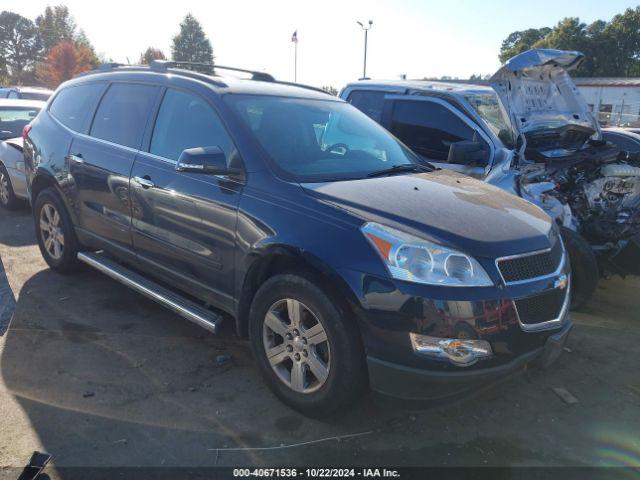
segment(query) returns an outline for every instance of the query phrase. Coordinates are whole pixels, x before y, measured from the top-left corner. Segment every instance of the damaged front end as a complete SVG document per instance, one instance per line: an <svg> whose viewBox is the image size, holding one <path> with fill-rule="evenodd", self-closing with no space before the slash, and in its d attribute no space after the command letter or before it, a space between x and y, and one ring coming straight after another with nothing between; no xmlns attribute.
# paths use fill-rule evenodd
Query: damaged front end
<svg viewBox="0 0 640 480"><path fill-rule="evenodd" d="M492 84L510 117L519 146L519 159L514 166L518 174L516 187L522 197L537 204L564 226L576 231L587 240L597 255L601 271L624 275L633 274L640 275L640 155L625 152L602 140L600 127L567 72L579 66L584 56L578 52L536 49L525 52L509 60L491 79Z"/></svg>

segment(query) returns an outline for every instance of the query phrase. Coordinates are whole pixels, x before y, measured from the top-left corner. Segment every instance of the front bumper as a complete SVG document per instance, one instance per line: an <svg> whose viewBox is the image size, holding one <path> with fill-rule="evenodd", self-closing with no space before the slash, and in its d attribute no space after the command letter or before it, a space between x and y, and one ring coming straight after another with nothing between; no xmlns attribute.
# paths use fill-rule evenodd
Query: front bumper
<svg viewBox="0 0 640 480"><path fill-rule="evenodd" d="M436 400L454 396L479 387L518 371L534 361L542 367L547 367L559 357L567 340L573 325L568 319L561 330L549 336L543 346L531 351L522 354L508 363L486 368L470 370L442 371L428 370L405 366L368 356L367 361L371 388L376 392L387 396L409 400Z"/></svg>

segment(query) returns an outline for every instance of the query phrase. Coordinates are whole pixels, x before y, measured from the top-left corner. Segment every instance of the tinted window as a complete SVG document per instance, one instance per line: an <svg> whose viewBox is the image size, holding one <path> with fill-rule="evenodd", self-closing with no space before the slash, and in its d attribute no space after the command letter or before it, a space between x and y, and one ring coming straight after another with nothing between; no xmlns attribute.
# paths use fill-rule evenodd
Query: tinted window
<svg viewBox="0 0 640 480"><path fill-rule="evenodd" d="M165 94L156 122L150 148L151 153L170 159L177 160L184 149L196 147L218 146L225 152L227 159L231 158L233 144L217 113L202 99L194 95L170 89Z"/></svg>
<svg viewBox="0 0 640 480"><path fill-rule="evenodd" d="M281 171L299 181L324 181L366 177L368 174L403 164L418 163L418 159L382 127L355 108L342 102L327 100L310 100L271 96L245 95L225 95L224 100L229 103L245 124L256 140Z"/></svg>
<svg viewBox="0 0 640 480"><path fill-rule="evenodd" d="M104 86L101 82L69 87L64 89L57 94L50 107L49 111L53 116L70 129L81 132L86 132L87 126L98 98Z"/></svg>
<svg viewBox="0 0 640 480"><path fill-rule="evenodd" d="M24 99L47 101L51 94L50 93L42 92L22 92L21 94L21 98Z"/></svg>
<svg viewBox="0 0 640 480"><path fill-rule="evenodd" d="M158 88L154 86L135 84L112 84L104 96L96 113L90 132L91 136L129 147L134 148L140 148L144 131Z"/></svg>
<svg viewBox="0 0 640 480"><path fill-rule="evenodd" d="M475 131L449 109L442 105L433 102L415 101L398 101L394 104L391 128L391 132L395 135L415 152L428 159L441 162L447 161L451 143L467 140L478 140L485 143L476 136Z"/></svg>
<svg viewBox="0 0 640 480"><path fill-rule="evenodd" d="M11 98L15 99L20 98L17 92L15 91L10 91L8 97L6 98Z"/></svg>
<svg viewBox="0 0 640 480"><path fill-rule="evenodd" d="M367 115L378 122L380 123L384 101L384 97L387 92L373 91L356 90L351 92L347 100L347 101Z"/></svg>
<svg viewBox="0 0 640 480"><path fill-rule="evenodd" d="M29 123L39 113L39 108L9 107L0 107L0 138L9 138L20 137L23 127Z"/></svg>

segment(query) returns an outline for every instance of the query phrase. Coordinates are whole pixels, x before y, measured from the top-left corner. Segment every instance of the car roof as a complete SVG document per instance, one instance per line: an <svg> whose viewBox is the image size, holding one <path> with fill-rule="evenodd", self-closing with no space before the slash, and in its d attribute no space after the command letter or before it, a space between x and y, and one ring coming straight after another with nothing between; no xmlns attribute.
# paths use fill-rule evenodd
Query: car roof
<svg viewBox="0 0 640 480"><path fill-rule="evenodd" d="M611 133L618 134L632 138L637 141L640 140L640 135L637 130L635 131L623 128L624 127L607 127L602 129L603 133Z"/></svg>
<svg viewBox="0 0 640 480"><path fill-rule="evenodd" d="M0 107L7 107L30 108L35 108L42 109L46 105L45 101L36 100L16 99L12 99L0 98Z"/></svg>
<svg viewBox="0 0 640 480"><path fill-rule="evenodd" d="M486 93L495 93L492 87L462 81L458 82L453 82L426 80L359 80L361 81L349 83L344 89L384 89L389 88L402 89L413 92L422 92L426 93L431 92L462 94L466 94L475 93L479 94Z"/></svg>
<svg viewBox="0 0 640 480"><path fill-rule="evenodd" d="M145 66L135 66L131 67L125 66L106 71L98 70L79 75L64 85L68 85L84 82L88 80L105 81L132 81L139 80L152 82L157 81L163 83L169 77L181 77L185 80L189 80L205 84L218 94L244 94L265 95L326 100L342 101L342 100L318 88L286 82L246 79L223 75L208 75L178 68L168 68L164 71L154 70Z"/></svg>
<svg viewBox="0 0 640 480"><path fill-rule="evenodd" d="M17 90L21 92L25 92L46 93L53 93L53 90L46 88L42 87L30 86L14 86L12 87L8 87L8 88L13 90Z"/></svg>

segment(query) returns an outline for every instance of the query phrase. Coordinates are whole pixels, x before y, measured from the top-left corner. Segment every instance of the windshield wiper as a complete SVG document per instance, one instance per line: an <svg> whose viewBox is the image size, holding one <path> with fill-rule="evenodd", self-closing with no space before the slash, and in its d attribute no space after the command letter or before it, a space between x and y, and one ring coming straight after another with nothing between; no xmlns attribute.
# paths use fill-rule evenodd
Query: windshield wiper
<svg viewBox="0 0 640 480"><path fill-rule="evenodd" d="M434 168L429 166L413 163L403 164L395 165L392 167L367 174L367 177L376 177L381 176L392 175L398 173L408 172L425 171L430 172L434 170Z"/></svg>

